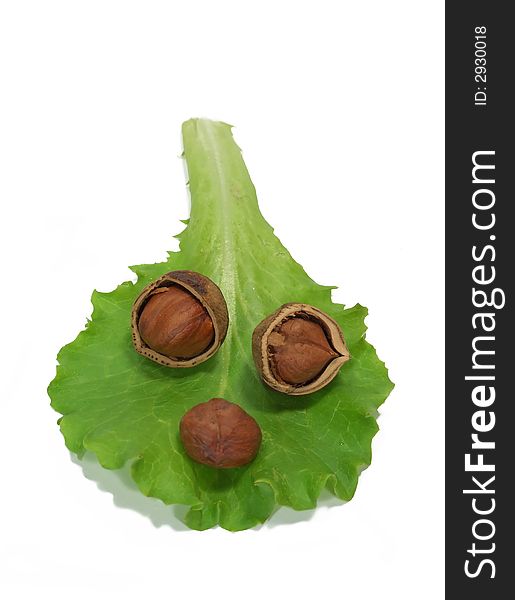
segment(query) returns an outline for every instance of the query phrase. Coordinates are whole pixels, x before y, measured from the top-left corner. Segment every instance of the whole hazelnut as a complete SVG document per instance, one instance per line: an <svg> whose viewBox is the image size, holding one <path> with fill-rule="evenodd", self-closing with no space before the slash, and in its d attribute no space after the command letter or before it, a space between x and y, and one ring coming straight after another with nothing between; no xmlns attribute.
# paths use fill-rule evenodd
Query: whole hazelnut
<svg viewBox="0 0 515 600"><path fill-rule="evenodd" d="M255 457L260 447L262 436L260 428L256 421L239 406L220 398L213 398L207 402L199 404L190 409L182 418L180 424L180 438L188 455L196 462L216 468L225 468L240 467L252 461Z"/></svg>
<svg viewBox="0 0 515 600"><path fill-rule="evenodd" d="M290 303L284 305L260 323L253 332L253 355L256 366L263 380L275 390L292 395L303 395L317 391L329 383L337 374L342 365L351 358L341 330L336 321L319 309L308 304Z"/></svg>
<svg viewBox="0 0 515 600"><path fill-rule="evenodd" d="M144 288L133 304L132 313L132 341L137 352L161 364L171 367L189 367L197 365L211 357L219 348L226 336L228 325L228 315L226 303L220 290L208 277L192 271L173 271L164 275Z"/></svg>

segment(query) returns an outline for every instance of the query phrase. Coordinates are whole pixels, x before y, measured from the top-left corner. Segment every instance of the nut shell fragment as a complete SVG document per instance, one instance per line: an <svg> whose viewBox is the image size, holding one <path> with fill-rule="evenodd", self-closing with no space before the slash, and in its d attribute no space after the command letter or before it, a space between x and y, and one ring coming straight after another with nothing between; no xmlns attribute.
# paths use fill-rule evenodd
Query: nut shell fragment
<svg viewBox="0 0 515 600"><path fill-rule="evenodd" d="M182 270L167 273L144 288L133 304L131 316L132 342L137 352L153 361L166 366L176 368L185 368L195 366L207 360L214 355L224 341L227 331L229 321L226 303L221 291L208 277L192 271ZM206 312L212 324L212 330L207 347L198 346L199 352L196 356L169 356L149 346L143 338L139 325L140 318L147 304L160 300L159 296L165 299L167 289L176 286L186 293L191 295L201 306L201 310ZM211 323L206 323L206 331L211 331ZM194 349L195 345L191 343L190 347Z"/></svg>
<svg viewBox="0 0 515 600"><path fill-rule="evenodd" d="M254 330L252 344L254 362L264 382L275 390L290 395L304 395L318 391L332 381L344 363L351 358L344 339L343 333L335 320L319 309L310 305L301 303L287 303L263 320Z"/></svg>

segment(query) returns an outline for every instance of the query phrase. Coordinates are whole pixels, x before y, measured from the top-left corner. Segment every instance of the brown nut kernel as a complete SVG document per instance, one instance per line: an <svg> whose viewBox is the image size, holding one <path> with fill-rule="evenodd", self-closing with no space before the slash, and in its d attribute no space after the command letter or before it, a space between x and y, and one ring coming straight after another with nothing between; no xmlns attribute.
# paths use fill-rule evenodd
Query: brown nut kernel
<svg viewBox="0 0 515 600"><path fill-rule="evenodd" d="M252 341L254 362L264 382L277 391L292 395L305 395L319 390L329 383L337 374L342 365L351 358L341 330L337 323L323 311L307 304L290 303L282 306L258 325L254 331Z"/></svg>
<svg viewBox="0 0 515 600"><path fill-rule="evenodd" d="M255 457L259 449L262 437L260 428L256 421L239 406L220 398L213 398L207 402L199 404L190 409L182 418L180 424L180 438L188 455L196 462L216 468L229 468L242 466L252 461Z"/></svg>
<svg viewBox="0 0 515 600"><path fill-rule="evenodd" d="M228 315L225 301L219 288L207 277L191 271L173 271L164 275L144 288L133 304L131 319L133 344L137 352L161 364L171 367L192 367L210 358L218 349L226 336L228 325Z"/></svg>
<svg viewBox="0 0 515 600"><path fill-rule="evenodd" d="M138 326L141 337L148 346L160 353L169 357L192 358L204 351L212 342L214 335L213 323L206 310L198 300L182 288L175 285L168 288L158 288L151 293L149 299L140 313Z"/></svg>

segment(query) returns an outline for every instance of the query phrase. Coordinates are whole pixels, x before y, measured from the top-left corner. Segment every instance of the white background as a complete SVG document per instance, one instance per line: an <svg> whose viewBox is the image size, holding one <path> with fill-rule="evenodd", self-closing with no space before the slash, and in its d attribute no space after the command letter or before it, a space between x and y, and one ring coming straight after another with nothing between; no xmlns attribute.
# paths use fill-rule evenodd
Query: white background
<svg viewBox="0 0 515 600"><path fill-rule="evenodd" d="M0 593L8 600L24 599L254 598L440 599L443 589L443 1L427 1L207 2L16 1L0 4L0 119L2 387L0 414L0 571ZM45 391L54 374L56 351L75 337L91 310L89 298L94 287L106 292L132 276L126 265L163 260L189 211L181 159L180 124L195 115L231 122L257 189L263 214L291 253L319 283L340 285L333 298L350 306L358 301L370 308L368 337L387 364L397 387L381 410L380 431L373 441L373 463L361 478L355 498L344 506L326 500L319 510L302 513L282 509L263 528L234 534L221 530L185 531L171 509L137 494L126 475L104 472L89 458L83 468L69 457Z"/></svg>

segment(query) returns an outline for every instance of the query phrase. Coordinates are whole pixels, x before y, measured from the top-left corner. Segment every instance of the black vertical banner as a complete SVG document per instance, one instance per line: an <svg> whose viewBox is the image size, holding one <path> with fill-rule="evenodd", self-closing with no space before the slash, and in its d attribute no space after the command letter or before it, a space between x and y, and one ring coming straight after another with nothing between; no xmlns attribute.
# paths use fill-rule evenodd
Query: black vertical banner
<svg viewBox="0 0 515 600"><path fill-rule="evenodd" d="M495 0L446 2L446 585L446 597L497 600L515 596L512 583L515 572L512 547L515 471L513 464L515 458L514 387L515 373L514 322L513 315L515 263L515 187L511 181L515 176L515 120L512 93L515 65L515 28L509 14L514 4Z"/></svg>

